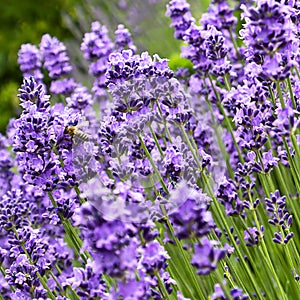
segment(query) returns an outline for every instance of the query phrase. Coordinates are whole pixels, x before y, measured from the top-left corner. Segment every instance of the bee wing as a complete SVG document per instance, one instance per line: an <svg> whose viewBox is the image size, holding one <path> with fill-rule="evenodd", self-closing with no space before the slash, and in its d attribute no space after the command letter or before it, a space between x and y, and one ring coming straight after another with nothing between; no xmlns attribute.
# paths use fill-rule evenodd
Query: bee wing
<svg viewBox="0 0 300 300"><path fill-rule="evenodd" d="M77 123L77 127L78 129L87 128L89 127L89 122L87 121L84 121L80 122L78 125Z"/></svg>

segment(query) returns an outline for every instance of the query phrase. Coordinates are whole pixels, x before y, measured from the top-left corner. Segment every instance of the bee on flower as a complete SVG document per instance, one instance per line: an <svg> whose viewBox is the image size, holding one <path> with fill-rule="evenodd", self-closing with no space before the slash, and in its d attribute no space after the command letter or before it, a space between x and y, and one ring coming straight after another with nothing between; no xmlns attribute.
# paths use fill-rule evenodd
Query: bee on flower
<svg viewBox="0 0 300 300"><path fill-rule="evenodd" d="M79 124L78 125L78 121L73 121L75 122L69 122L67 126L65 128L64 133L69 135L69 136L73 137L75 136L81 140L86 141L90 140L90 136L86 133L79 128L81 128L88 125L88 122L86 121Z"/></svg>

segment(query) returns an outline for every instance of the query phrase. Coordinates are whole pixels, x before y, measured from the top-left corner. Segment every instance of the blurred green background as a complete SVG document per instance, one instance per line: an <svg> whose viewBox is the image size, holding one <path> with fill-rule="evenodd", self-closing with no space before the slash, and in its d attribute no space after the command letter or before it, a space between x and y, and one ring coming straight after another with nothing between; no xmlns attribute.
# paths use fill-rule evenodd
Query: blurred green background
<svg viewBox="0 0 300 300"><path fill-rule="evenodd" d="M165 8L168 1L163 0L88 0L84 1L76 0L52 0L48 1L40 0L0 0L0 132L4 133L9 119L19 114L17 91L22 81L22 76L17 63L17 52L23 43L39 44L42 35L46 33L55 36L66 44L76 73L82 81L87 75L87 66L82 58L80 50L80 43L85 32L90 31L91 22L97 20L108 27L112 38L117 25L121 23L125 24L131 31L139 52L147 50L151 54L157 53L162 57L169 57L174 62L179 59L180 47L180 42L173 38L173 30L169 28L170 22L169 18L165 17ZM190 0L194 18L199 19L201 14L208 6L208 0L202 1Z"/></svg>

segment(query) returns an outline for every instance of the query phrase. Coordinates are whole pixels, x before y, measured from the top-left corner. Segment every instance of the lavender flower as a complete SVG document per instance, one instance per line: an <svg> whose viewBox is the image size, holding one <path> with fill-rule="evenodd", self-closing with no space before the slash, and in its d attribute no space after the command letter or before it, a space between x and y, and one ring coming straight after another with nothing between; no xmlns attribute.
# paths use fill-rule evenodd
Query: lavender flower
<svg viewBox="0 0 300 300"><path fill-rule="evenodd" d="M169 201L174 204L177 204L178 206L175 211L170 214L170 219L174 225L175 234L181 239L196 237L202 237L209 233L214 226L214 221L210 211L208 211L209 201L208 197L200 192L202 191L197 191L188 188L181 185L177 190L172 193ZM176 199L177 196L180 199Z"/></svg>
<svg viewBox="0 0 300 300"><path fill-rule="evenodd" d="M95 79L92 91L98 96L104 96L105 94L104 87L105 89L105 75L107 68L107 61L109 56L112 51L114 46L109 37L107 28L103 24L103 26L98 22L93 22L91 26L91 32L84 35L83 41L81 45L81 49L83 52L86 59L91 62L89 68L89 73L95 76Z"/></svg>
<svg viewBox="0 0 300 300"><path fill-rule="evenodd" d="M21 101L21 105L24 109L20 118L15 121L14 125L16 129L13 141L13 151L17 154L16 158L20 172L26 182L41 186L46 190L51 190L59 184L66 185L75 185L74 181L73 174L62 167L60 159L53 149L58 142L62 135L66 125L58 124L54 124L57 122L52 114L50 106L49 96L44 94L43 85L37 85L33 78L28 79L24 79L24 83L19 91L19 96Z"/></svg>
<svg viewBox="0 0 300 300"><path fill-rule="evenodd" d="M240 33L245 42L247 49L246 55L249 62L253 61L254 62L262 67L260 74L261 78L264 79L282 80L290 75L290 70L293 64L293 53L291 50L293 44L297 44L296 37L296 29L290 18L293 13L292 7L288 5L274 1L259 1L257 8L252 7L240 6L244 10L243 17L246 22L243 29Z"/></svg>
<svg viewBox="0 0 300 300"><path fill-rule="evenodd" d="M131 35L129 31L123 24L119 24L117 29L115 32L115 44L117 49L115 50L120 51L127 49L131 49L134 53L136 51L136 47L133 43Z"/></svg>
<svg viewBox="0 0 300 300"><path fill-rule="evenodd" d="M242 300L247 299L250 297L246 294L243 294L243 292L241 289L237 288L232 288L230 292L230 294L234 300ZM220 284L215 284L214 288L214 292L211 297L212 300L219 299L223 300L227 299L224 293Z"/></svg>
<svg viewBox="0 0 300 300"><path fill-rule="evenodd" d="M145 268L146 272L152 274L166 268L167 266L166 260L170 258L166 251L165 250L158 242L159 241L154 241L149 243L148 243L142 251L141 258L140 262L143 268Z"/></svg>
<svg viewBox="0 0 300 300"><path fill-rule="evenodd" d="M215 26L218 30L223 32L226 30L232 30L236 24L237 23L237 19L234 15L233 11L230 7L228 2L227 1L221 0L222 1L216 0L218 1L211 1L211 2L206 13L202 14L201 20L201 24L206 27L211 25Z"/></svg>
<svg viewBox="0 0 300 300"><path fill-rule="evenodd" d="M174 33L174 37L178 39L183 39L185 32L190 26L195 21L191 14L190 10L190 6L187 1L183 0L171 0L167 6L166 16L170 17L172 21L172 23L171 27L174 27L175 31Z"/></svg>
<svg viewBox="0 0 300 300"><path fill-rule="evenodd" d="M12 189L2 196L0 204L1 209L0 218L0 230L6 230L8 231L13 229L11 228L20 228L29 225L29 221L30 221L29 217L34 207L34 203L29 203L25 197L20 189L16 190Z"/></svg>
<svg viewBox="0 0 300 300"><path fill-rule="evenodd" d="M197 269L197 273L202 275L206 275L216 269L217 265L218 262L225 257L226 251L223 249L215 248L214 246L214 242L209 240L206 236L201 239L201 244L197 244L195 248L195 253L193 257L191 262Z"/></svg>
<svg viewBox="0 0 300 300"><path fill-rule="evenodd" d="M244 239L246 243L247 246L250 247L254 246L259 244L260 240L263 238L264 234L264 228L262 225L259 231L256 227L252 227L246 228L248 229L244 231Z"/></svg>
<svg viewBox="0 0 300 300"><path fill-rule="evenodd" d="M43 75L40 69L42 65L41 60L41 55L39 50L35 45L29 44L23 44L20 49L18 53L18 63L22 72L24 77L28 77L33 76L37 82L41 82L43 78Z"/></svg>
<svg viewBox="0 0 300 300"><path fill-rule="evenodd" d="M266 208L271 218L267 221L271 224L282 228L282 230L287 232L287 235L284 237L281 232L275 232L273 242L280 244L287 244L294 235L294 233L289 231L292 224L293 216L287 211L286 204L286 196L281 196L278 190L274 191L276 192L270 194L270 199L268 198L265 199L266 204Z"/></svg>
<svg viewBox="0 0 300 300"><path fill-rule="evenodd" d="M48 70L50 78L54 80L51 83L50 91L57 94L70 94L74 89L76 85L74 79L61 78L70 74L72 70L72 68L67 55L65 45L61 42L55 37L51 37L49 34L45 34L41 40L40 47L40 51L42 58L44 62L44 67Z"/></svg>

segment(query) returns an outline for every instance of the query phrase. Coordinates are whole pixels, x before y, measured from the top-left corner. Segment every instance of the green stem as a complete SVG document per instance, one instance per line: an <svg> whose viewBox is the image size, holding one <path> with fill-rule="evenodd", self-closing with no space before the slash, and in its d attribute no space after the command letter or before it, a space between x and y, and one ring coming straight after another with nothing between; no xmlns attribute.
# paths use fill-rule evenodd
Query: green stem
<svg viewBox="0 0 300 300"><path fill-rule="evenodd" d="M287 81L289 91L293 106L294 109L296 109L297 105L296 107L296 103L292 87L290 78L288 76Z"/></svg>
<svg viewBox="0 0 300 300"><path fill-rule="evenodd" d="M81 257L86 265L87 261L87 257L81 253L82 241L78 235L74 228L68 219L65 219L61 213L59 211L58 215L63 225L65 232L69 238L72 243L73 247L72 247L76 255ZM53 207L57 208L57 204L52 194L52 192L48 192L48 195Z"/></svg>
<svg viewBox="0 0 300 300"><path fill-rule="evenodd" d="M221 219L223 225L233 245L243 267L246 271L247 274L250 279L251 283L252 283L257 295L261 300L262 298L260 294L260 289L247 264L245 263L244 258L231 232L227 222L220 207L216 197L215 196L207 178L205 174L203 174L204 179L208 187L210 196L213 200L214 205L217 211L217 213Z"/></svg>
<svg viewBox="0 0 300 300"><path fill-rule="evenodd" d="M220 148L222 154L225 159L227 168L230 176L232 178L234 177L234 173L231 167L230 162L229 154L226 150L224 143L221 137L219 132L218 127L212 107L211 103L207 100L207 104L209 108L210 111L213 124L213 126L217 139L218 144Z"/></svg>
<svg viewBox="0 0 300 300"><path fill-rule="evenodd" d="M155 142L159 152L162 158L163 160L164 158L164 154L162 149L160 145L156 135L150 123L148 126L152 135L153 138Z"/></svg>
<svg viewBox="0 0 300 300"><path fill-rule="evenodd" d="M176 246L178 247L184 261L186 265L190 272L191 278L199 296L201 296L201 299L205 299L205 298L200 287L195 275L195 271L188 258L186 254L186 252L183 248L181 243L175 235L173 227L168 218L166 218L166 222L172 238L175 242Z"/></svg>
<svg viewBox="0 0 300 300"><path fill-rule="evenodd" d="M300 173L299 167L297 163L298 162L300 161L300 152L295 135L292 133L291 132L290 136L293 147L296 153L295 166L297 167L297 171L299 175Z"/></svg>
<svg viewBox="0 0 300 300"><path fill-rule="evenodd" d="M292 237L291 242L291 243L293 250L294 256L297 258L295 258L296 260L296 265L299 265L300 261L299 253L299 249L296 247L294 239Z"/></svg>
<svg viewBox="0 0 300 300"><path fill-rule="evenodd" d="M228 91L230 91L231 87L227 77L226 75L223 76L224 80L225 86Z"/></svg>
<svg viewBox="0 0 300 300"><path fill-rule="evenodd" d="M294 204L294 200L292 199L291 199L289 191L285 181L282 174L281 169L279 166L277 167L275 167L275 172L278 177L280 182L282 183L283 191L284 195L287 197L288 201L288 202L291 206L294 213L294 214L298 228L300 225L300 221L298 217L297 210Z"/></svg>
<svg viewBox="0 0 300 300"><path fill-rule="evenodd" d="M86 201L86 199L81 198L81 193L77 185L76 186L75 184L74 189L78 197L81 204L85 203Z"/></svg>
<svg viewBox="0 0 300 300"><path fill-rule="evenodd" d="M276 101L274 93L271 87L269 86L271 85L268 85L268 89L270 94L271 100L274 108L276 108Z"/></svg>
<svg viewBox="0 0 300 300"><path fill-rule="evenodd" d="M41 273L37 272L37 276L38 276L41 283L43 287L47 290L47 294L52 300L56 300L56 298L54 294L52 292L47 285L47 284L43 278L40 274Z"/></svg>
<svg viewBox="0 0 300 300"><path fill-rule="evenodd" d="M202 169L201 163L200 162L197 156L198 151L195 149L194 148L191 143L187 134L182 124L181 123L180 128L183 134L189 148L195 161L195 162L197 165L199 169L200 172Z"/></svg>
<svg viewBox="0 0 300 300"><path fill-rule="evenodd" d="M280 290L280 292L283 298L283 300L286 296L283 290L280 282L276 273L268 251L263 238L260 239L263 250L264 256L266 258L267 262L268 265L278 286ZM259 231L260 226L256 212L255 210L254 212L254 217L256 226ZM250 194L249 192L249 196L251 197ZM252 199L251 200L251 202L253 202ZM269 192L268 193L269 195Z"/></svg>
<svg viewBox="0 0 300 300"><path fill-rule="evenodd" d="M287 299L286 295L279 280L278 276L274 268L271 260L267 249L265 243L263 239L262 238L261 242L263 249L265 255L268 262L269 267L270 267L273 274L275 280L279 288L282 299Z"/></svg>
<svg viewBox="0 0 300 300"><path fill-rule="evenodd" d="M281 105L282 109L285 108L285 103L283 97L282 90L281 92L280 82L278 81L276 81L276 86L277 90Z"/></svg>
<svg viewBox="0 0 300 300"><path fill-rule="evenodd" d="M294 68L296 72L298 78L300 79L300 75L299 71L297 67Z"/></svg>
<svg viewBox="0 0 300 300"><path fill-rule="evenodd" d="M230 36L230 38L232 42L238 58L240 62L244 65L244 62L242 58L238 49L238 46L236 41L233 35L232 30L231 28L228 29Z"/></svg>
<svg viewBox="0 0 300 300"><path fill-rule="evenodd" d="M163 189L168 195L169 193L168 188L166 186L163 179L152 158L151 155L148 150L141 136L139 134L138 136L139 140L146 155L149 160L152 167L155 173L158 177Z"/></svg>
<svg viewBox="0 0 300 300"><path fill-rule="evenodd" d="M158 281L159 291L160 289L163 299L170 300L170 298L165 286L160 276L158 271L155 271L154 273Z"/></svg>
<svg viewBox="0 0 300 300"><path fill-rule="evenodd" d="M300 193L300 185L299 172L297 172L297 169L295 165L291 154L289 148L288 144L285 137L283 135L282 139L286 149L291 170L293 179L297 188L298 193Z"/></svg>
<svg viewBox="0 0 300 300"><path fill-rule="evenodd" d="M50 275L56 283L58 287L65 296L65 292L63 288L52 271L53 270L50 270L48 271Z"/></svg>
<svg viewBox="0 0 300 300"><path fill-rule="evenodd" d="M218 100L218 101L217 105L220 110L222 115L223 115L225 123L226 123L227 130L228 130L231 136L236 149L238 153L239 159L241 163L244 163L244 160L240 149L237 143L236 139L234 135L232 124L228 117L222 104L220 96L215 87L211 75L208 74L208 77L210 81L212 87L216 97ZM228 87L230 91L230 87L226 77L224 77L225 83L228 90Z"/></svg>
<svg viewBox="0 0 300 300"><path fill-rule="evenodd" d="M160 116L162 117L164 126L166 133L167 136L170 142L172 143L172 140L171 135L168 128L167 123L164 117L163 118L163 114L158 101L157 99L156 102Z"/></svg>
<svg viewBox="0 0 300 300"><path fill-rule="evenodd" d="M224 121L225 119L226 126L229 131L236 149L238 153L239 159L241 163L244 163L244 160L242 154L235 137L233 130L232 125L228 117L222 104L220 103L218 106L221 111L221 112L224 117Z"/></svg>

